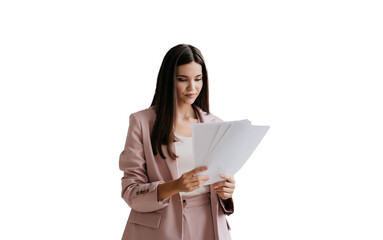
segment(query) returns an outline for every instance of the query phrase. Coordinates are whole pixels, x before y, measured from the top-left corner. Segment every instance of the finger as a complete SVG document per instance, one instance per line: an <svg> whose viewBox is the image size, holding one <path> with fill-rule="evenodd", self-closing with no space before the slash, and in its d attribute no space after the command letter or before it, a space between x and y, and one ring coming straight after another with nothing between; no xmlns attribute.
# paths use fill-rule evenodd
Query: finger
<svg viewBox="0 0 383 240"><path fill-rule="evenodd" d="M221 182L217 182L211 185L214 187L218 187L223 186L228 182L226 181L219 181Z"/></svg>
<svg viewBox="0 0 383 240"><path fill-rule="evenodd" d="M217 191L217 194L220 198L225 199L231 198L232 196L232 194L230 193L220 192L218 193Z"/></svg>
<svg viewBox="0 0 383 240"><path fill-rule="evenodd" d="M187 180L187 182L192 182L194 183L203 182L203 183L209 180L210 178L209 176L205 175L201 175L197 176L189 177Z"/></svg>
<svg viewBox="0 0 383 240"><path fill-rule="evenodd" d="M231 176L225 174L221 174L220 177L227 180L227 181L231 183L235 183L235 179Z"/></svg>
<svg viewBox="0 0 383 240"><path fill-rule="evenodd" d="M189 182L191 183L187 184L186 188L190 189L193 188L199 188L203 186L205 182L206 181L195 181L193 182Z"/></svg>
<svg viewBox="0 0 383 240"><path fill-rule="evenodd" d="M203 167L199 167L192 170L184 174L188 175L186 176L191 176L196 174L200 172L206 171L208 168L207 166L201 166Z"/></svg>
<svg viewBox="0 0 383 240"><path fill-rule="evenodd" d="M200 182L196 182L190 183L186 188L188 193L189 192L193 191L197 189L198 189L203 186L204 182L205 181L198 181Z"/></svg>
<svg viewBox="0 0 383 240"><path fill-rule="evenodd" d="M225 187L223 187L221 188L216 189L214 190L218 193L228 193L232 194L234 191L234 189Z"/></svg>
<svg viewBox="0 0 383 240"><path fill-rule="evenodd" d="M198 188L200 184L198 183L200 182L190 182L186 184L183 189L187 191L192 191L194 189Z"/></svg>
<svg viewBox="0 0 383 240"><path fill-rule="evenodd" d="M182 178L182 182L181 183L187 188L193 187L199 185L203 185L209 178L209 176L205 175L201 175L203 176L196 176L190 177L192 176Z"/></svg>
<svg viewBox="0 0 383 240"><path fill-rule="evenodd" d="M223 186L222 187L214 188L213 190L217 192L229 192L233 193L235 189L236 188Z"/></svg>
<svg viewBox="0 0 383 240"><path fill-rule="evenodd" d="M192 181L206 181L210 179L211 178L207 175L201 175L197 176L193 176L192 178Z"/></svg>
<svg viewBox="0 0 383 240"><path fill-rule="evenodd" d="M199 181L195 181L197 182L193 182L189 184L189 188L198 188L203 185L203 181L202 183Z"/></svg>
<svg viewBox="0 0 383 240"><path fill-rule="evenodd" d="M227 193L222 193L218 194L219 197L224 200L228 199L232 197L232 195Z"/></svg>
<svg viewBox="0 0 383 240"><path fill-rule="evenodd" d="M228 181L226 180L222 181L216 182L215 183L211 185L216 186L221 186L225 184L226 183L228 183Z"/></svg>
<svg viewBox="0 0 383 240"><path fill-rule="evenodd" d="M222 182L218 182L214 184L213 185L214 188L220 187L224 186L232 188L235 188L235 184L233 183L232 183L225 181L220 181Z"/></svg>

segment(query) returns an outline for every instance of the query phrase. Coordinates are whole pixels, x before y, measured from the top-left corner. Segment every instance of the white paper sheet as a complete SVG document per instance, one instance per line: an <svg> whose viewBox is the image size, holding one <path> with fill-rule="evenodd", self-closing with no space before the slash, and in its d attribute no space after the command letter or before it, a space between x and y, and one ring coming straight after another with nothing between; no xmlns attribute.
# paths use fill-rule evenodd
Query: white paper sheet
<svg viewBox="0 0 383 240"><path fill-rule="evenodd" d="M193 156L196 161L194 162L202 165L205 159L211 152L215 147L224 135L225 133L232 123L239 122L237 123L252 124L248 119L245 120L235 121L216 123L195 123L199 126L194 128L192 123L192 136ZM198 146L198 149L195 149L195 146Z"/></svg>
<svg viewBox="0 0 383 240"><path fill-rule="evenodd" d="M220 174L226 174L232 176L240 169L249 158L263 138L269 129L269 126L259 126L251 125L250 120L237 121L216 123L198 123L192 125L193 147L193 155L195 163L195 167L204 166L208 166L208 170L201 173L201 175L210 175L210 180L204 183L205 185L224 180L219 177Z"/></svg>

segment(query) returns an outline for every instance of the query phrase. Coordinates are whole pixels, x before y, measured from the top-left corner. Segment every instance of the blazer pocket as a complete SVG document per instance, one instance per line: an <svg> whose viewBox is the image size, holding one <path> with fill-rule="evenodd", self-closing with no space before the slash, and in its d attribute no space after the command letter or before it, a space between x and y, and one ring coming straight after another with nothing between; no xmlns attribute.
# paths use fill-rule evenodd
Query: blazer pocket
<svg viewBox="0 0 383 240"><path fill-rule="evenodd" d="M137 224L153 228L157 229L158 228L159 228L162 217L162 215L157 213L151 212L146 213L144 212L139 212L132 210L128 222Z"/></svg>

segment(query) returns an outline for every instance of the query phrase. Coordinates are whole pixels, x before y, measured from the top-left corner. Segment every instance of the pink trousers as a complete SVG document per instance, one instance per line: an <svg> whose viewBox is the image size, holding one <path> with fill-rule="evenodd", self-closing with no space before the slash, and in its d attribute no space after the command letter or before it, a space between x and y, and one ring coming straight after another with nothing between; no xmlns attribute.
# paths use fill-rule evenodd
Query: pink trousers
<svg viewBox="0 0 383 240"><path fill-rule="evenodd" d="M214 232L212 215L210 203L210 198L209 193L205 193L200 195L183 200L183 207L184 205L183 214L183 219L184 223L183 226L183 240L214 240Z"/></svg>

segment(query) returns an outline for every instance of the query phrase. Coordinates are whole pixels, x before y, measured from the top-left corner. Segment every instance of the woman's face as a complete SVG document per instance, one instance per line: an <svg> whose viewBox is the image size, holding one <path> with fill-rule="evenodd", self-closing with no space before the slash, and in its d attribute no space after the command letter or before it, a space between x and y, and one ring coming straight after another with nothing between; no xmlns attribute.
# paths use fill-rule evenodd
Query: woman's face
<svg viewBox="0 0 383 240"><path fill-rule="evenodd" d="M201 90L203 85L202 74L202 66L196 62L192 62L184 65L177 66L176 75L176 82L177 96L178 104L193 104L199 94Z"/></svg>

